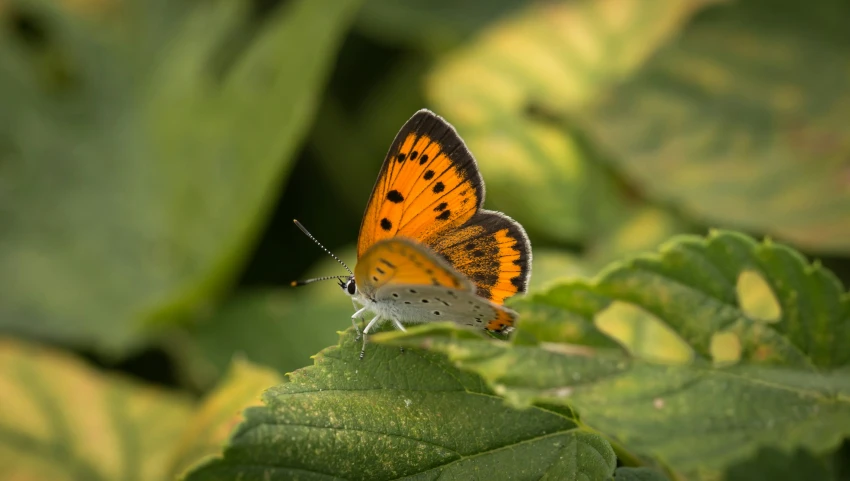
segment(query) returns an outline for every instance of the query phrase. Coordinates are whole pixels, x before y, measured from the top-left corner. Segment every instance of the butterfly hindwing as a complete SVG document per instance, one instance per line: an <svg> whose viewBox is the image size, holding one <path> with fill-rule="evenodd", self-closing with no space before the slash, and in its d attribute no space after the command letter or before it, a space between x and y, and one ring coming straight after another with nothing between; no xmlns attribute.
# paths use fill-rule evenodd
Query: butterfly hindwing
<svg viewBox="0 0 850 481"><path fill-rule="evenodd" d="M530 244L526 234L519 224L501 213L481 210L462 226L441 235L430 248L449 261L453 268L471 280L476 286L478 295L496 304L503 304L506 299L516 294L526 292L528 281L530 276L531 254Z"/></svg>
<svg viewBox="0 0 850 481"><path fill-rule="evenodd" d="M445 261L437 256L422 245L404 238L396 238L382 240L371 246L358 260L355 270L355 280L360 292L373 299L379 289L387 284L406 285L437 286L470 292L474 292L475 288L468 279L458 273Z"/></svg>
<svg viewBox="0 0 850 481"><path fill-rule="evenodd" d="M441 233L460 226L473 217L483 203L484 191L483 181L473 157L453 127L441 118L426 110L420 110L400 130L390 148L370 197L361 226L358 242L358 256L362 256L370 246L382 239L404 236L429 245Z"/></svg>
<svg viewBox="0 0 850 481"><path fill-rule="evenodd" d="M390 308L400 320L411 322L427 322L452 321L462 325L484 328L494 331L501 331L514 324L516 313L504 307L496 305L470 291L430 285L411 285L387 283L376 291L376 300Z"/></svg>

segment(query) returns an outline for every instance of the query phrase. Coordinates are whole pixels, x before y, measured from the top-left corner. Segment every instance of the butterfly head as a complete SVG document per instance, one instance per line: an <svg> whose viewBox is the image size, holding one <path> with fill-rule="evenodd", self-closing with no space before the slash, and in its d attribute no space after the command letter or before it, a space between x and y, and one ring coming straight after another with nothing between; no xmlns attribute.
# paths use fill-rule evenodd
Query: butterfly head
<svg viewBox="0 0 850 481"><path fill-rule="evenodd" d="M305 280L306 281L292 281L291 286L299 286L315 282L333 279L337 280L338 284L348 295L353 297L358 294L355 281L354 274L351 270L345 263L316 240L314 236L307 231L296 219L294 222L298 227L303 232L329 255L333 258L347 270L350 275L334 276L328 276Z"/></svg>
<svg viewBox="0 0 850 481"><path fill-rule="evenodd" d="M350 275L347 279L343 280L342 278L338 279L338 282L340 286L348 295L352 297L356 296L358 292L357 289L355 279L353 275Z"/></svg>

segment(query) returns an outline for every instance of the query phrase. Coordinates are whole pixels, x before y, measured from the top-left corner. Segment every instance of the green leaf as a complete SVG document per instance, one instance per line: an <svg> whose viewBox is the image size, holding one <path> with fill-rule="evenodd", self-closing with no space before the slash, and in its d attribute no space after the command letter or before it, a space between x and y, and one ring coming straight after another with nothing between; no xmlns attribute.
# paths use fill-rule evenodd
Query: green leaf
<svg viewBox="0 0 850 481"><path fill-rule="evenodd" d="M621 467L616 470L613 479L615 481L666 481L668 478L658 471L650 468L639 468Z"/></svg>
<svg viewBox="0 0 850 481"><path fill-rule="evenodd" d="M365 99L351 112L332 90L324 98L317 117L316 126L309 139L311 150L316 153L326 175L343 198L352 200L337 207L349 209L352 215L362 215L386 154L396 134L407 119L424 105L421 82L426 66L424 59L412 57L404 59L385 72L376 85L370 87ZM356 232L351 232L352 240Z"/></svg>
<svg viewBox="0 0 850 481"><path fill-rule="evenodd" d="M330 282L310 288L301 288L296 292L277 290L260 290L243 292L228 300L207 319L191 329L186 342L175 343L173 350L183 364L193 382L200 386L210 386L221 377L235 355L243 356L253 362L274 368L280 373L290 372L309 363L312 355L338 338L336 332L351 326L349 319L353 311L350 299Z"/></svg>
<svg viewBox="0 0 850 481"><path fill-rule="evenodd" d="M802 450L798 450L792 453L785 453L775 449L767 448L759 451L757 455L750 460L733 466L726 472L726 480L731 481L797 481L803 479L831 480L838 479L828 461L825 457L815 457L810 453Z"/></svg>
<svg viewBox="0 0 850 481"><path fill-rule="evenodd" d="M289 374L291 380L268 391L263 397L266 407L247 409L244 423L237 428L222 457L198 468L186 478L191 481L235 479L255 480L333 479L366 480L411 479L605 479L615 472L615 455L604 439L578 426L566 410L532 407L522 410L511 408L487 389L479 377L458 371L438 355L370 345L364 361L358 361L360 346L350 330L342 336L340 347L330 348L316 356L316 365Z"/></svg>
<svg viewBox="0 0 850 481"><path fill-rule="evenodd" d="M247 407L260 404L260 396L267 389L282 382L281 376L274 371L257 366L238 358L231 365L227 374L219 385L208 395L192 417L183 433L170 465L171 476L167 479L174 479L186 472L189 467L211 456L218 454L229 437L231 431L242 419L241 412Z"/></svg>
<svg viewBox="0 0 850 481"><path fill-rule="evenodd" d="M561 404L576 409L584 423L622 442L627 450L653 455L687 476L715 476L766 446L786 452L802 447L818 454L832 452L850 432L850 324L850 297L832 274L817 264L808 264L797 252L769 241L759 244L740 234L716 231L706 239L683 235L665 244L658 255L644 255L611 266L591 282L572 281L513 304L522 315L514 345L472 337L464 331L434 325L375 336L375 341L440 351L462 369L480 374L494 390L518 407L534 403ZM611 311L623 313L641 312L662 324L689 348L691 355L658 363L602 334L597 321ZM759 272L781 308L780 319L773 321L749 317L741 305L738 278L742 272Z"/></svg>
<svg viewBox="0 0 850 481"><path fill-rule="evenodd" d="M561 241L584 241L607 230L629 212L629 200L602 165L594 148L564 126L556 115L566 106L580 105L634 70L660 45L681 29L693 13L706 2L623 0L604 2L586 0L535 3L485 30L466 46L441 60L428 80L427 93L437 111L453 123L478 160L488 187L488 205L505 211L522 223L531 233Z"/></svg>
<svg viewBox="0 0 850 481"><path fill-rule="evenodd" d="M453 46L478 30L508 13L522 6L523 2L515 0L497 0L486 2L474 0L409 0L402 2L390 0L367 0L359 13L357 25L359 30L379 40L425 50L438 51Z"/></svg>
<svg viewBox="0 0 850 481"><path fill-rule="evenodd" d="M168 346L172 355L178 359L184 374L197 386L205 388L215 385L230 366L234 356L240 356L253 362L273 368L282 374L293 371L308 364L315 353L339 340L338 332L351 326L350 317L354 311L351 299L332 282L321 282L297 288L243 290L227 300L206 318L185 331L185 336L176 336ZM305 274L305 279L339 274L341 268L337 262L329 257L325 257ZM336 252L343 259L356 258L356 249L352 247Z"/></svg>
<svg viewBox="0 0 850 481"><path fill-rule="evenodd" d="M166 479L167 460L172 455L192 408L187 398L142 385L115 376L100 374L76 358L44 348L6 339L0 339L0 391L2 395L2 408L0 412L0 479L91 480L128 479L159 481Z"/></svg>
<svg viewBox="0 0 850 481"><path fill-rule="evenodd" d="M678 40L659 51L640 71L584 108L565 106L559 112L581 123L595 143L607 153L620 171L650 197L678 207L694 218L711 225L733 226L782 238L810 251L850 253L850 195L846 157L850 154L846 119L850 113L850 97L845 87L850 81L850 43L845 30L835 35L835 20L850 15L846 2L826 0L810 8L797 2L773 1L728 2L688 28Z"/></svg>
<svg viewBox="0 0 850 481"><path fill-rule="evenodd" d="M202 308L230 281L265 218L294 153L309 126L316 101L338 45L358 3L353 0L292 0L270 14L251 36L249 2L190 2L192 7L164 6L179 3L138 1L115 3L106 18L118 23L93 24L49 1L26 2L26 11L45 24L47 46L32 47L18 41L3 42L0 51L0 93L5 112L0 124L0 224L4 225L0 237L0 322L1 328L109 350L125 349L151 321L172 319Z"/></svg>

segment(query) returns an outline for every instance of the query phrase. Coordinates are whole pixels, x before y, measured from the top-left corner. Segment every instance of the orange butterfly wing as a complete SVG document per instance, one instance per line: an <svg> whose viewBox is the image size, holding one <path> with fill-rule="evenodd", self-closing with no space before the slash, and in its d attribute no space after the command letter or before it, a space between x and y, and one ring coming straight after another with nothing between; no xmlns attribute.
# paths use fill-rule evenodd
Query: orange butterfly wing
<svg viewBox="0 0 850 481"><path fill-rule="evenodd" d="M374 245L362 256L358 260L355 270L355 278L358 288L368 296L373 298L376 291L386 284L425 285L442 286L459 290L472 291L473 287L469 280L458 273L448 263L428 252L414 242L403 238L397 238L380 241Z"/></svg>
<svg viewBox="0 0 850 481"><path fill-rule="evenodd" d="M478 295L498 305L513 294L525 292L530 274L531 253L528 238L519 224L503 214L482 209L484 198L484 184L475 160L453 127L437 115L423 109L416 113L400 130L390 148L370 197L361 226L358 242L358 258L362 257L370 247L380 240L398 236L406 237L425 244L476 285Z"/></svg>
<svg viewBox="0 0 850 481"><path fill-rule="evenodd" d="M425 321L451 320L462 324L486 326L488 330L501 331L513 324L517 314L508 309L476 294L474 284L442 258L422 244L400 237L380 241L370 247L358 261L355 270L355 278L358 289L368 297L389 304L394 304L397 309L415 313L416 320Z"/></svg>

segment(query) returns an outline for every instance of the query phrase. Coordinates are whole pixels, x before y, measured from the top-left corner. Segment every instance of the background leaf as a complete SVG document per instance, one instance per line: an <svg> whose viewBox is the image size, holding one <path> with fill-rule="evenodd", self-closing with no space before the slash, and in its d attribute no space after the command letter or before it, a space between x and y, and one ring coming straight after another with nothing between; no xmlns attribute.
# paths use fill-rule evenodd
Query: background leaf
<svg viewBox="0 0 850 481"><path fill-rule="evenodd" d="M561 241L585 241L594 234L607 230L629 211L624 194L600 163L593 149L566 129L550 112L560 112L565 105L577 105L634 69L659 45L682 28L686 22L705 2L649 2L636 0L605 2L581 1L533 4L520 13L482 32L477 39L441 62L429 79L427 93L437 110L452 121L478 159L490 193L495 194L491 206L509 212L534 234Z"/></svg>
<svg viewBox="0 0 850 481"><path fill-rule="evenodd" d="M0 342L0 389L3 407L0 411L0 479L42 479L61 480L134 479L156 481L165 480L167 463L191 412L191 404L185 396L141 385L117 376L100 374L78 360L66 354L4 338Z"/></svg>
<svg viewBox="0 0 850 481"><path fill-rule="evenodd" d="M402 333L382 334L384 340L394 344L423 347L442 352L462 368L482 375L494 390L517 406L538 402L567 405L577 409L583 422L622 441L629 450L654 455L686 475L710 478L721 475L724 469L768 445L784 452L803 447L819 454L832 453L850 432L848 357L850 298L830 272L805 262L795 251L771 243L757 244L747 237L731 233L715 233L706 240L686 236L664 245L659 256L643 256L610 267L591 283L573 282L514 304L523 316L517 337L524 345L486 341L449 329L429 325ZM594 322L607 310L626 304L658 319L692 350L694 358L658 364L635 358L599 333ZM738 304L737 277L743 269L754 269L762 274L781 305L782 319L771 323L748 318ZM740 350L736 364L712 364L712 337L719 333L731 334L739 340ZM528 322L539 344L530 343L522 331Z"/></svg>
<svg viewBox="0 0 850 481"><path fill-rule="evenodd" d="M281 375L295 370L309 363L314 354L339 339L339 331L351 326L350 317L354 311L351 300L332 280L295 288L289 286L276 289L259 289L246 291L227 300L207 318L188 329L170 343L169 350L180 360L184 370L183 374L196 386L207 387L214 385L230 366L234 355L274 369ZM336 261L326 256L303 277L310 278L339 274L342 269ZM338 252L342 259L354 259L356 255L353 247ZM312 242L304 236L304 244Z"/></svg>
<svg viewBox="0 0 850 481"><path fill-rule="evenodd" d="M171 479L176 479L178 475L182 474L191 466L210 456L218 454L235 426L242 421L241 412L247 407L260 404L260 396L268 388L282 382L282 378L272 370L260 367L236 358L230 366L228 372L222 381L206 398L193 415L183 433L171 464Z"/></svg>
<svg viewBox="0 0 850 481"><path fill-rule="evenodd" d="M794 2L732 2L707 12L676 40L660 50L640 71L600 97L591 108L561 110L567 116L574 115L615 164L641 191L710 225L724 225L777 236L811 251L847 253L850 248L850 193L848 177L850 144L845 120L850 113L848 93L850 36L832 29L835 19L850 14L845 2L822 2L810 9Z"/></svg>
<svg viewBox="0 0 850 481"><path fill-rule="evenodd" d="M522 6L525 2L518 0L499 0L488 2L481 2L473 0L410 0L403 2L395 2L391 0L368 0L364 4L358 16L357 28L366 34L387 42L405 44L420 49L439 51L455 45L462 40L490 23Z"/></svg>
<svg viewBox="0 0 850 481"><path fill-rule="evenodd" d="M248 409L245 422L237 429L222 458L197 468L187 479L192 481L218 479L369 479L468 479L472 477L526 479L602 479L614 473L615 457L610 445L598 436L580 428L567 414L553 410L535 407L524 410L511 409L489 391L478 377L460 372L436 355L370 345L365 361L358 361L359 345L350 329L343 335L340 347L327 349L316 358L316 365L290 374L290 381L269 390L264 397L265 407Z"/></svg>
<svg viewBox="0 0 850 481"><path fill-rule="evenodd" d="M657 470L646 468L636 468L622 467L617 469L613 478L615 481L663 481L669 479Z"/></svg>
<svg viewBox="0 0 850 481"><path fill-rule="evenodd" d="M235 353L252 361L273 368L282 374L296 369L309 361L312 355L338 337L336 332L351 325L349 319L353 312L351 302L336 286L326 284L320 287L331 291L322 292L318 285L310 294L305 288L293 293L280 290L247 292L226 302L214 315L192 330L190 341L176 343L174 350L179 352L187 366L187 375L199 386L210 386L218 380L229 365ZM293 336L296 331L301 337Z"/></svg>
<svg viewBox="0 0 850 481"><path fill-rule="evenodd" d="M181 17L179 29L166 33L167 43L156 48L135 37L88 35L87 21L51 2L26 2L21 10L48 24L47 54L64 73L46 77L18 42L3 43L0 53L0 92L7 113L0 122L0 223L4 226L0 243L0 321L6 329L115 351L136 341L141 327L152 320L182 315L210 301L233 274L262 221L290 158L309 124L316 99L342 32L354 12L355 1L292 1L267 19L262 29L248 39L243 29L250 17L243 3L203 1ZM154 2L128 2L125 13L162 19L178 11ZM156 20L142 26L152 30L174 22ZM142 31L143 40L155 32Z"/></svg>

